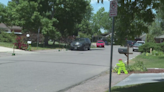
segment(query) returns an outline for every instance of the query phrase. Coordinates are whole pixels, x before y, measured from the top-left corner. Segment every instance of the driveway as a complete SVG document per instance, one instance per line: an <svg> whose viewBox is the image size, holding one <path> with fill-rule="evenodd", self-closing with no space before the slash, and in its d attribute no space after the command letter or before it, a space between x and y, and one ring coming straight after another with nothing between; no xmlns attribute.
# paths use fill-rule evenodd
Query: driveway
<svg viewBox="0 0 164 92"><path fill-rule="evenodd" d="M82 82L99 74L109 69L110 51L110 46L106 46L106 48L98 48L92 49L89 51L61 51L59 52L55 50L43 51L27 54L15 56L16 57L1 57L0 60L0 92L62 92L67 89ZM113 61L113 67L118 61L118 59L122 59L125 61L127 56L123 55L118 54L118 48L121 46L114 46ZM130 55L130 59L140 54L136 52L132 55Z"/></svg>
<svg viewBox="0 0 164 92"><path fill-rule="evenodd" d="M5 57L12 56L13 50L14 52L16 55L16 56L19 55L30 54L35 52L26 51L17 49L12 50L14 49L10 48L0 46L0 57Z"/></svg>

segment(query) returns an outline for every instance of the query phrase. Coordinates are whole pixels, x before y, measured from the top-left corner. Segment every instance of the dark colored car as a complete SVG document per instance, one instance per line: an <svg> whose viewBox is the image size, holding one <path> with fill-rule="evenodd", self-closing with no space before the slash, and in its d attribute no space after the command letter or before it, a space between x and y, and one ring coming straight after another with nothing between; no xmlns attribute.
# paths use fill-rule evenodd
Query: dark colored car
<svg viewBox="0 0 164 92"><path fill-rule="evenodd" d="M106 41L104 41L105 43L105 45L109 45L110 44Z"/></svg>
<svg viewBox="0 0 164 92"><path fill-rule="evenodd" d="M133 45L134 45L136 41L128 40L127 39L126 44L125 46L130 45L128 46L133 47Z"/></svg>
<svg viewBox="0 0 164 92"><path fill-rule="evenodd" d="M91 42L89 38L76 38L70 45L70 49L73 50L90 50Z"/></svg>

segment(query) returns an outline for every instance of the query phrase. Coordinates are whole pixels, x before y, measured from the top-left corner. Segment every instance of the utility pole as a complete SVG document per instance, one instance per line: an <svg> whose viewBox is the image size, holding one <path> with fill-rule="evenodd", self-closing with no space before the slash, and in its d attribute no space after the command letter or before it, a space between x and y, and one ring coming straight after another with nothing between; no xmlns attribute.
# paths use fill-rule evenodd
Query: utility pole
<svg viewBox="0 0 164 92"><path fill-rule="evenodd" d="M110 0L110 6L109 4L110 11L109 12L109 16L112 17L113 20L112 25L112 31L111 44L111 55L110 53L111 57L110 55L110 61L109 74L109 92L111 92L111 88L112 76L112 67L113 53L113 45L114 31L114 20L115 22L114 17L117 16L117 0ZM99 3L99 0L97 0L97 3ZM101 0L101 3L103 3L103 0Z"/></svg>
<svg viewBox="0 0 164 92"><path fill-rule="evenodd" d="M37 48L38 50L39 39L40 27L38 29L37 40Z"/></svg>

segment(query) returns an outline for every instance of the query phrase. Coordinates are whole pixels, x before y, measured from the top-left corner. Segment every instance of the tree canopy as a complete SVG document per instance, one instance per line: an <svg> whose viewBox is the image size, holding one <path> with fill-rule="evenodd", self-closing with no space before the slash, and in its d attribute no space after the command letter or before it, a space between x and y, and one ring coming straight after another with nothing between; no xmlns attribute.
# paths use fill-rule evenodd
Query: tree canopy
<svg viewBox="0 0 164 92"><path fill-rule="evenodd" d="M71 35L74 33L74 29L76 24L81 22L87 12L87 9L90 4L90 1L84 0L13 0L7 4L9 5L3 10L2 8L1 11L4 12L3 16L5 17L2 17L7 19L0 20L6 24L6 25L10 26L15 25L23 27L24 31L37 32L37 31L40 27L41 31L41 33L48 39L52 38L50 39L55 38L59 36L66 36ZM3 7L1 4L1 8Z"/></svg>
<svg viewBox="0 0 164 92"><path fill-rule="evenodd" d="M4 23L8 26L14 26L12 25L20 26L22 27L24 32L28 32L37 33L38 29L41 29L41 32L44 36L46 40L45 41L47 44L49 39L53 39L53 40L57 39L61 37L73 36L79 32L80 34L85 36L90 37L95 34L100 34L100 29L110 30L107 32L111 32L112 26L111 17L109 17L109 12L105 12L105 8L101 8L95 13L97 14L93 14L93 8L90 4L91 0L11 0L13 1L9 2L7 6L0 4L0 22ZM161 30L159 31L151 31L158 34L164 29L164 8L163 3L164 5L164 0L118 0L118 14L115 18L115 39L116 43L121 44L125 43L125 39L131 39L131 40L138 36L139 36L143 33L146 33L150 31L148 30L157 30L155 29ZM158 23L157 21L158 18Z"/></svg>
<svg viewBox="0 0 164 92"><path fill-rule="evenodd" d="M138 36L139 36L143 33L147 33L148 31L148 25L152 25L150 24L154 21L155 15L155 13L153 13L153 9L157 9L160 3L159 1L155 0L118 0L118 16L116 17L115 30L115 38L117 42L118 43L123 44L125 41L125 39L133 39Z"/></svg>

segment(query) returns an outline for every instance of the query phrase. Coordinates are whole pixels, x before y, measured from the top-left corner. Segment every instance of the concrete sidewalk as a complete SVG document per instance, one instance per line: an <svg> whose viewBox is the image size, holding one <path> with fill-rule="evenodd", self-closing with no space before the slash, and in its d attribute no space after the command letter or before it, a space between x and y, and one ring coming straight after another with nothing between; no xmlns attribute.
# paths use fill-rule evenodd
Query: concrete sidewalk
<svg viewBox="0 0 164 92"><path fill-rule="evenodd" d="M11 56L12 56L13 50L14 49L10 48L0 46L0 57ZM21 50L17 49L15 49L15 54L17 55L30 54L35 52Z"/></svg>
<svg viewBox="0 0 164 92"><path fill-rule="evenodd" d="M164 73L140 73L130 74L132 75L128 74L129 75L123 74L119 75L116 73L112 73L112 87L115 86L123 86L135 84L140 84L147 83L160 82L164 81ZM108 90L109 88L109 74L107 73L99 76L86 81L78 85L68 89L69 90L63 91L66 92L104 92Z"/></svg>
<svg viewBox="0 0 164 92"><path fill-rule="evenodd" d="M78 85L71 88L69 88L65 91L63 92L104 92L108 90L109 88L109 73L105 72L107 73L104 73L100 75L90 79ZM127 77L129 76L129 74L125 75L127 74L123 74L119 75L116 73L112 73L112 86L113 86L119 82L123 80Z"/></svg>
<svg viewBox="0 0 164 92"><path fill-rule="evenodd" d="M132 74L128 77L122 81L115 85L116 86L123 86L136 84L151 83L156 82L160 82L164 81L164 73L134 73L136 74Z"/></svg>

